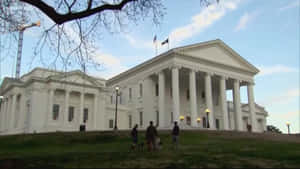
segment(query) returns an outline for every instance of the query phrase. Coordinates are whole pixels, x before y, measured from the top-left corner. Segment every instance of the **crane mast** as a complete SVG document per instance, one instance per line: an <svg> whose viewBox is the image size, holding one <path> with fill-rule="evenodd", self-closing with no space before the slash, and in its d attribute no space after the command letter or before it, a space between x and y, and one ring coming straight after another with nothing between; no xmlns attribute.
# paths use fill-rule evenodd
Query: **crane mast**
<svg viewBox="0 0 300 169"><path fill-rule="evenodd" d="M36 26L40 26L40 22L38 20L38 22L30 24L31 25L24 25L20 27L19 26L19 31L18 48L17 58L16 65L16 69L15 78L18 79L20 78L21 62L22 55L23 39L24 31L28 28Z"/></svg>

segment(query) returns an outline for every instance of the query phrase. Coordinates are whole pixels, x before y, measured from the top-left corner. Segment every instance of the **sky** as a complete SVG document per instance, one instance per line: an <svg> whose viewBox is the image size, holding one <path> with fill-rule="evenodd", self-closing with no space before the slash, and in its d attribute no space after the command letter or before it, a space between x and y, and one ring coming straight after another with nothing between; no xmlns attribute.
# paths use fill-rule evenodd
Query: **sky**
<svg viewBox="0 0 300 169"><path fill-rule="evenodd" d="M88 74L105 78L109 78L133 67L155 56L155 48L153 44L153 39L156 34L159 43L169 37L169 48L172 48L210 40L219 39L223 41L244 58L260 70L259 74L255 76L255 84L254 91L256 103L264 107L269 114L267 118L267 125L273 125L277 127L286 134L287 130L286 122L290 123L291 133L299 133L300 131L299 74L299 41L300 37L299 32L299 19L300 11L299 0L274 0L270 1L252 0L221 0L219 4L209 6L207 9L200 6L199 0L162 0L166 8L166 13L160 25L158 26L153 24L149 18L138 22L138 24L127 25L122 32L113 34L104 31L103 34L96 43L99 47L97 54L97 59L104 67L99 71L92 71ZM37 40L37 37L34 32L36 28L26 31L24 37L21 74L27 73L36 66L43 66L38 62L31 63L34 45ZM3 56L4 51L0 52L0 57L4 58L1 62L1 78L8 76L12 76L15 68L15 58ZM241 103L247 103L247 91L245 87L241 87ZM167 51L168 45L162 46L158 45L158 54Z"/></svg>

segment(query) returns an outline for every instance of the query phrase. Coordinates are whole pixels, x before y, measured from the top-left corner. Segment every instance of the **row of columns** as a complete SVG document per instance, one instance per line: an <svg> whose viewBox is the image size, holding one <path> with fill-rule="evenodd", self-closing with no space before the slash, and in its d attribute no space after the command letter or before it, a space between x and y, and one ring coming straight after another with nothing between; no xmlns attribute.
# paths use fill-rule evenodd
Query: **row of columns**
<svg viewBox="0 0 300 169"><path fill-rule="evenodd" d="M69 104L70 94L70 90L65 90L65 96L64 100L65 104L64 117L63 123L67 126L69 123L68 119L69 111ZM84 97L85 93L84 92L80 92L80 102L79 106L80 110L79 117L79 124L84 124L84 117ZM95 93L94 95L94 101L93 106L94 104L93 111L93 127L96 128L97 113L96 113L98 109L98 97ZM49 111L51 116L53 111L52 109L53 107L53 103L54 97L55 89L50 89L49 96L49 108L48 113ZM47 116L47 121L52 118L50 117L49 119L49 116ZM90 117L89 119L91 119Z"/></svg>
<svg viewBox="0 0 300 169"><path fill-rule="evenodd" d="M190 108L191 112L191 126L197 126L197 121L196 123L197 115L197 109L196 72L195 70L190 70L189 75ZM173 114L175 121L178 121L180 116L180 107L179 84L179 71L180 67L172 67L172 82L173 104ZM204 77L205 81L205 99L207 108L210 110L209 119L210 129L215 129L214 110L213 106L212 93L212 82L211 78L213 74L207 72ZM236 130L241 131L243 130L242 120L242 116L240 98L240 81L234 78L234 85L233 92L234 96L235 122ZM220 103L221 110L223 114L223 124L224 130L229 130L229 123L227 106L226 95L226 77L221 76L219 85L221 102ZM165 76L163 70L158 73L159 93L159 112L165 112ZM255 130L256 123L254 102L253 85L252 83L248 83L248 99L250 110L250 117L253 130ZM164 121L164 117L163 113L159 113L160 126L165 126Z"/></svg>
<svg viewBox="0 0 300 169"><path fill-rule="evenodd" d="M1 126L1 131L7 130L11 130L19 126L17 125L19 124L15 123L16 117L15 118L16 110L17 94L14 94L8 97L4 97L2 100L1 107L1 123L0 128Z"/></svg>

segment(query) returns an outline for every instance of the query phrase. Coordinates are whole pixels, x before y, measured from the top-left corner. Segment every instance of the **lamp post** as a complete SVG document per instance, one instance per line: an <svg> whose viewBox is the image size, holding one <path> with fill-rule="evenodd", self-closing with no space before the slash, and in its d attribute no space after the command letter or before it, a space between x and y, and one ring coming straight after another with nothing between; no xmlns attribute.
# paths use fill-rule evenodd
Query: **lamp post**
<svg viewBox="0 0 300 169"><path fill-rule="evenodd" d="M114 130L117 131L118 130L117 123L117 111L118 101L119 91L119 87L117 86L115 87L116 95L116 101L115 116L115 121Z"/></svg>
<svg viewBox="0 0 300 169"><path fill-rule="evenodd" d="M207 120L207 128L210 128L209 121L209 115L207 115L211 112L210 111L208 108L204 111L206 112Z"/></svg>
<svg viewBox="0 0 300 169"><path fill-rule="evenodd" d="M288 121L286 124L288 128L288 134L290 134L290 123Z"/></svg>

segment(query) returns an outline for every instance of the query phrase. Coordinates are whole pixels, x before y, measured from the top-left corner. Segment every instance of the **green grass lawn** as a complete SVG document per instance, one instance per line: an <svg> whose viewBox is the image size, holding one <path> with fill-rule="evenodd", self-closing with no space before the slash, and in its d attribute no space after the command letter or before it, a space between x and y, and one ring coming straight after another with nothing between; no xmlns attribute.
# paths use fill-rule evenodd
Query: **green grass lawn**
<svg viewBox="0 0 300 169"><path fill-rule="evenodd" d="M28 168L32 167L87 168L111 168L180 168L196 168L209 167L214 168L218 167L223 168L241 167L278 168L300 168L300 146L299 142L276 141L269 139L263 139L264 134L256 134L256 136L251 138L239 136L242 133L232 132L192 131L183 131L180 136L180 145L179 150L172 150L170 131L159 132L163 143L162 150L154 152L147 152L145 147L144 151L130 151L131 140L128 131L123 131L116 135L110 132L63 133L54 133L27 135L5 136L0 136L0 168L9 167L14 166ZM144 132L139 132L139 140L144 140Z"/></svg>

